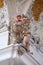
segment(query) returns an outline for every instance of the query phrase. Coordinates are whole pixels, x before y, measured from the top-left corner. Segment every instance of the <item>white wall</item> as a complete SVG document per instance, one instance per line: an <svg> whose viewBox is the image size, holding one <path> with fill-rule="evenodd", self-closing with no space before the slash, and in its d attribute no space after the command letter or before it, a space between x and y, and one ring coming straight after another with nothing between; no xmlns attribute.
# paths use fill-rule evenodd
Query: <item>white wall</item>
<svg viewBox="0 0 43 65"><path fill-rule="evenodd" d="M8 43L8 31L1 33L0 34L0 49L7 47Z"/></svg>

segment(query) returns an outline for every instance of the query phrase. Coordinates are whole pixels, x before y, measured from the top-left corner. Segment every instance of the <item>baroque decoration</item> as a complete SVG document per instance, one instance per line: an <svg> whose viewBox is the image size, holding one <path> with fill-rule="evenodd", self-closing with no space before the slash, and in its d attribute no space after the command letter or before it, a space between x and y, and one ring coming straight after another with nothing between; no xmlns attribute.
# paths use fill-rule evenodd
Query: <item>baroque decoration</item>
<svg viewBox="0 0 43 65"><path fill-rule="evenodd" d="M28 35L29 33L29 22L30 24L29 19L23 19L23 17L21 21L20 19L21 24L20 25L16 25L16 31L15 29L16 34L15 32L16 38L16 42L19 43L24 35ZM19 24L19 19L18 22Z"/></svg>
<svg viewBox="0 0 43 65"><path fill-rule="evenodd" d="M17 19L14 26L15 30L14 28L13 30L15 37L16 40L14 41L17 43L19 43L25 34L26 35L30 34L29 30L30 28L29 29L30 20L24 17L24 16L19 15L18 14Z"/></svg>
<svg viewBox="0 0 43 65"><path fill-rule="evenodd" d="M33 6L32 4L32 8L34 19L34 20L38 21L40 16L40 13L43 12L43 0L35 0Z"/></svg>
<svg viewBox="0 0 43 65"><path fill-rule="evenodd" d="M3 0L0 0L0 7L1 9L4 5L4 4Z"/></svg>

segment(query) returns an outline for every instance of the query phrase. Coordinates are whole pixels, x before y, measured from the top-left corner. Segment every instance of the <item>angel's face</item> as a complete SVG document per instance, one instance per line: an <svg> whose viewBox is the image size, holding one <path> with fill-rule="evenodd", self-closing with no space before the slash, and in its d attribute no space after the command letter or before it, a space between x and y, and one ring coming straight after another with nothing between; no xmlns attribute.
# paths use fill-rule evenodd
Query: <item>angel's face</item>
<svg viewBox="0 0 43 65"><path fill-rule="evenodd" d="M17 18L18 21L22 19L22 16L20 15L18 15Z"/></svg>

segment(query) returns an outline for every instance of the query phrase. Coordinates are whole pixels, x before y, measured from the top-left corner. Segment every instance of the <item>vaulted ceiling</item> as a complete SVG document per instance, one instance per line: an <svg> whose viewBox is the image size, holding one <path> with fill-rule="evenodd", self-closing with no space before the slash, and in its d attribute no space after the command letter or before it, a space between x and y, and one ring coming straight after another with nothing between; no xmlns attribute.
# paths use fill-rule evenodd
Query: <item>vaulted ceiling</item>
<svg viewBox="0 0 43 65"><path fill-rule="evenodd" d="M1 9L4 5L3 1L5 1L8 7L9 16L12 18L16 17L15 16L15 15L20 14L25 14L29 16L31 19L32 15L34 16L34 20L38 21L40 17L40 13L43 12L43 0L0 0L0 7ZM33 13L32 14L32 12L33 12Z"/></svg>

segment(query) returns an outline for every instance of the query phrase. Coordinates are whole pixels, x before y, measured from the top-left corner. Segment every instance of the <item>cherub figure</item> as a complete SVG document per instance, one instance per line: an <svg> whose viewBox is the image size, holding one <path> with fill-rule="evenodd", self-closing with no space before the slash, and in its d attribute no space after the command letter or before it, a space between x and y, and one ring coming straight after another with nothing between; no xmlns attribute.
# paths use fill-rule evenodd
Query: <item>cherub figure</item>
<svg viewBox="0 0 43 65"><path fill-rule="evenodd" d="M11 21L10 24L11 24L9 29L10 31L10 32L9 36L10 34L9 38L10 42L9 40L10 43L8 44L15 43L13 44L18 43L18 44L22 43L23 47L27 50L29 50L30 46L29 42L31 37L31 33L29 32L30 26L29 28L30 18L29 20L26 16L25 18L25 15L17 15L16 20L15 21Z"/></svg>
<svg viewBox="0 0 43 65"><path fill-rule="evenodd" d="M16 17L15 26L15 28L13 29L15 37L15 42L18 43L22 43L25 48L28 49L29 49L30 44L29 43L29 42L31 35L29 31L30 28L29 27L30 20L27 18L23 16L19 15Z"/></svg>

